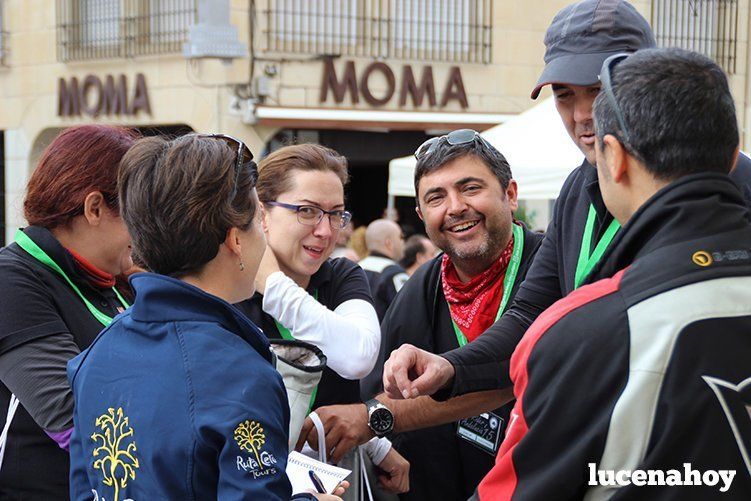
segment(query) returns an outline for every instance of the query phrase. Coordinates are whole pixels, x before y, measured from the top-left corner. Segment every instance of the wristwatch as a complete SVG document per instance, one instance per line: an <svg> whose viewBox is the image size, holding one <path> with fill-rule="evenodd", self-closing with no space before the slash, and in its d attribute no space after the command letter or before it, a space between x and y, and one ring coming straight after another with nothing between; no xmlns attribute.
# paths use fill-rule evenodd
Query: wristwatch
<svg viewBox="0 0 751 501"><path fill-rule="evenodd" d="M365 402L368 413L368 426L378 438L383 437L391 432L394 427L394 416L390 409L376 399L372 399Z"/></svg>

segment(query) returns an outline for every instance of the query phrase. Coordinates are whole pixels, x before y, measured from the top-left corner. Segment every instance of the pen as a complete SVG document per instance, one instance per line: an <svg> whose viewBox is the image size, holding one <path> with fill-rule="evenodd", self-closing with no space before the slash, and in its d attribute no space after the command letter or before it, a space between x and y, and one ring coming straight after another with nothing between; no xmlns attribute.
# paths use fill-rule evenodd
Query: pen
<svg viewBox="0 0 751 501"><path fill-rule="evenodd" d="M313 484L316 489L317 493L326 493L326 491L321 480L320 479L313 470L309 470L309 475Z"/></svg>

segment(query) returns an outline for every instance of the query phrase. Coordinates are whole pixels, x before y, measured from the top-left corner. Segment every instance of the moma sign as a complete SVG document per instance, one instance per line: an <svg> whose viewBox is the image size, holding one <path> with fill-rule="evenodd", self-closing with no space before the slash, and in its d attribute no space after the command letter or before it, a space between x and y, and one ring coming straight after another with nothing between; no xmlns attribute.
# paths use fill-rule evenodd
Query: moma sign
<svg viewBox="0 0 751 501"><path fill-rule="evenodd" d="M108 74L103 81L97 75L87 75L80 81L75 76L66 81L61 77L58 81L58 115L64 117L80 116L84 114L93 117L101 115L125 115L136 116L140 110L151 115L150 102L144 74L138 73L135 79L135 83L129 88L127 79L125 75L120 75L116 78Z"/></svg>
<svg viewBox="0 0 751 501"><path fill-rule="evenodd" d="M385 62L371 62L358 76L354 61L347 61L342 72L338 76L331 57L324 60L324 68L320 94L320 103L328 101L330 90L335 103L342 103L349 92L351 103L358 103L360 98L370 105L376 107L383 106L392 100L397 93L399 106L406 106L409 100L414 107L422 107L426 100L431 107L443 108L452 101L458 102L464 110L469 107L460 68L456 66L450 68L448 76L439 88L440 93L437 92L432 66L424 66L418 79L411 65L403 65L399 76L400 80L397 86L397 74ZM386 82L386 88L377 95L372 92L370 87L371 79L378 72Z"/></svg>

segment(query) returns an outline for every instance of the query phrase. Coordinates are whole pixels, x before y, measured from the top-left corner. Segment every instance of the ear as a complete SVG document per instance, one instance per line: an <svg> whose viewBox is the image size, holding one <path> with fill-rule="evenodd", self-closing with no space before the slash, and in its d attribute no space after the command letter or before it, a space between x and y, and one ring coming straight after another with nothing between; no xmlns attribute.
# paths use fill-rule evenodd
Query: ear
<svg viewBox="0 0 751 501"><path fill-rule="evenodd" d="M506 197L508 198L509 206L514 213L518 208L518 186L515 180L511 179L505 191Z"/></svg>
<svg viewBox="0 0 751 501"><path fill-rule="evenodd" d="M98 226L101 222L103 215L103 211L107 208L104 197L100 191L96 191L89 193L85 198L83 215L91 226Z"/></svg>
<svg viewBox="0 0 751 501"><path fill-rule="evenodd" d="M233 227L228 230L223 244L230 252L239 257L241 256L241 246L238 229L235 227Z"/></svg>
<svg viewBox="0 0 751 501"><path fill-rule="evenodd" d="M604 165L614 182L619 183L624 182L624 176L628 178L628 169L630 156L626 149L615 136L607 134L603 139L603 146L602 150L604 158Z"/></svg>
<svg viewBox="0 0 751 501"><path fill-rule="evenodd" d="M424 221L424 218L420 208L418 204L415 208L416 213L421 221Z"/></svg>
<svg viewBox="0 0 751 501"><path fill-rule="evenodd" d="M269 218L268 212L263 204L264 203L259 203L258 207L261 212L262 224L262 228L265 235L268 236L268 231L269 227L268 216Z"/></svg>

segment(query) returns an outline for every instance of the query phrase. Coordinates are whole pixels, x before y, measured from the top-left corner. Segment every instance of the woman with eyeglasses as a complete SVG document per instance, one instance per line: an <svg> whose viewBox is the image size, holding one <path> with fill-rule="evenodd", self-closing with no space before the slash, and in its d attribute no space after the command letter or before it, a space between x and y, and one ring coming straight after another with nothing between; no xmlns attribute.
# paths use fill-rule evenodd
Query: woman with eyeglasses
<svg viewBox="0 0 751 501"><path fill-rule="evenodd" d="M269 251L262 262L256 282L257 295L239 306L272 338L294 338L317 346L326 354L328 367L315 398L314 407L344 401L353 402L359 398L359 380L371 371L379 347L380 331L365 275L357 265L346 259L329 260L339 232L351 220L351 214L344 209L344 187L348 179L346 159L332 150L316 144L303 144L281 148L263 159L259 165L258 194L265 210L265 221Z"/></svg>
<svg viewBox="0 0 751 501"><path fill-rule="evenodd" d="M135 140L137 134L126 129L101 125L86 125L68 128L55 138L43 152L28 183L23 207L28 226L16 232L13 242L0 250L0 427L0 499L66 499L68 494L68 447L73 415L73 398L66 376L66 363L89 345L98 333L127 303L115 288L115 277L131 267L130 237L119 215L117 193L117 168L119 161Z"/></svg>
<svg viewBox="0 0 751 501"><path fill-rule="evenodd" d="M255 277L266 248L261 211L254 186L257 171L248 148L229 136L192 134L170 141L152 137L138 141L121 161L119 177L121 213L132 236L134 253L152 272L133 275L130 280L136 294L134 304L97 337L90 347L69 363L68 372L76 403L71 448L71 496L72 500L170 499L244 499L289 500L292 492L286 473L289 411L283 380L274 368L267 338L233 304L253 294ZM323 494L317 498L332 500L340 498ZM312 493L294 497L312 499Z"/></svg>
<svg viewBox="0 0 751 501"><path fill-rule="evenodd" d="M238 306L272 338L296 339L316 345L327 356L327 366L310 405L311 410L327 405L361 402L358 381L372 370L380 348L380 330L365 274L359 266L345 258L329 259L336 244L338 234L351 219L351 214L345 210L344 187L348 181L347 160L329 148L314 144L300 144L281 148L263 159L259 164L258 195L265 209L264 215L269 249L264 256L256 281L256 295ZM366 450L376 465L380 464L396 474L408 468L408 464L392 449L388 440L373 441ZM328 451L335 461L340 460L341 452Z"/></svg>

